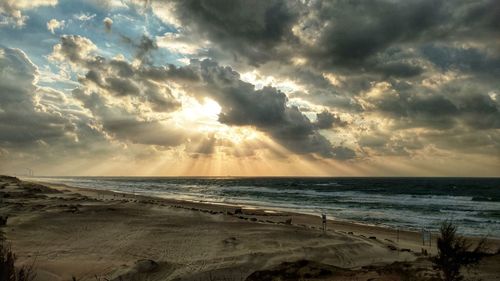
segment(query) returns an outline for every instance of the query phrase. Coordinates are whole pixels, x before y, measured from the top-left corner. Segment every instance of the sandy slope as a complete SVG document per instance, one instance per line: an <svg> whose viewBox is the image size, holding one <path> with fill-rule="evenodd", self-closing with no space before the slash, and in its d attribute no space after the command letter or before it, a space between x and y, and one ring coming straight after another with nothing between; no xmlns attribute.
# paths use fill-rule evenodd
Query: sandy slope
<svg viewBox="0 0 500 281"><path fill-rule="evenodd" d="M337 222L329 222L329 230L326 234L319 230L319 218L305 215L285 213L269 213L264 210L242 210L241 214L235 214L237 208L232 206L219 206L159 199L51 185L51 187L3 179L0 215L9 215L8 223L4 230L21 262L32 262L35 258L39 280L70 280L73 275L79 280L113 279L122 276L126 280L243 280L255 271L274 267L283 262L307 260L338 267L356 269L369 265L381 265L399 261L415 261L422 247L419 233L402 232L398 243L394 230ZM140 269L135 265L136 261L145 259L156 261L155 268ZM494 280L498 274L497 269L493 267L482 274L489 280ZM292 225L283 223L291 217ZM148 271L152 273L142 274L136 271Z"/></svg>

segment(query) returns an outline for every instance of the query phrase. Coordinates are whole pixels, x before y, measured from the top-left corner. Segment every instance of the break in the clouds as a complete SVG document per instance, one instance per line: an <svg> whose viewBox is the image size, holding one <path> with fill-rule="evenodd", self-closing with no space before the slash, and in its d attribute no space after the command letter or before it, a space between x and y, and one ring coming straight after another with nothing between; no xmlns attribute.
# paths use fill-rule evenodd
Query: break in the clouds
<svg viewBox="0 0 500 281"><path fill-rule="evenodd" d="M41 1L3 1L0 5L0 153L2 170L15 171L30 166L47 173L112 174L174 174L251 175L264 174L373 175L498 175L500 163L500 54L500 6L496 0L473 1L390 1L386 0L364 1L201 1L158 1L118 0L96 1L45 0ZM78 167L60 172L60 162L70 162L71 157L78 157ZM96 162L113 168L95 172Z"/></svg>

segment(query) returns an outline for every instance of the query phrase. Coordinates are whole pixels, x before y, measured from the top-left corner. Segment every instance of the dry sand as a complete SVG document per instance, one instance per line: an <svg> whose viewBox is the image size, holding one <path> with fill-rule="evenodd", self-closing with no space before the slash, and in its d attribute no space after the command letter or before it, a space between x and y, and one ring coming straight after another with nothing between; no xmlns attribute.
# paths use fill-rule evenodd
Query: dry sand
<svg viewBox="0 0 500 281"><path fill-rule="evenodd" d="M30 183L7 178L0 178L0 215L9 217L6 226L1 228L22 265L35 262L38 280L45 281L70 280L74 276L78 280L125 280L246 280L270 280L271 276L287 276L292 280L302 276L304 280L405 280L408 276L428 280L433 273L428 257L420 254L423 248L432 254L436 252L435 245L423 247L420 233L401 231L397 242L397 232L392 229L329 220L327 233L320 230L321 222L319 217L307 215L281 212L270 212L260 209L241 209L236 206L224 206L169 200L50 184ZM486 258L476 269L466 274L484 280L500 280L500 256L496 254ZM500 244L498 240L490 240L491 251L496 253Z"/></svg>

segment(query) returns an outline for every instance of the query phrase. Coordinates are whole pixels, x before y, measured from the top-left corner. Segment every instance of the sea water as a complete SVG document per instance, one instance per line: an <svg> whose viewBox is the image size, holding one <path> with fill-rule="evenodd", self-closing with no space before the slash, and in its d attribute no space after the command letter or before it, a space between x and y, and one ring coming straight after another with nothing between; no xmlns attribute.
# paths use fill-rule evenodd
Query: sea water
<svg viewBox="0 0 500 281"><path fill-rule="evenodd" d="M452 221L459 226L459 232L466 235L500 237L500 178L276 178L218 178L122 177L40 177L27 179L64 184L73 186L138 194L208 203L233 204L319 215L324 212L331 218L396 228L437 231L441 223L446 220Z"/></svg>

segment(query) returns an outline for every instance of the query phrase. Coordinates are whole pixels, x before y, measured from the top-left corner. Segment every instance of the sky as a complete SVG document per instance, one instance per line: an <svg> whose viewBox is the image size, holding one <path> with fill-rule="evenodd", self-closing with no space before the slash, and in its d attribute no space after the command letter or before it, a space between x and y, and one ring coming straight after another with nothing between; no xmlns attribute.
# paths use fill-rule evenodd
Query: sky
<svg viewBox="0 0 500 281"><path fill-rule="evenodd" d="M155 0L0 0L0 173L21 174L32 168L35 175L128 176L500 176L500 2L496 0L324 0Z"/></svg>

